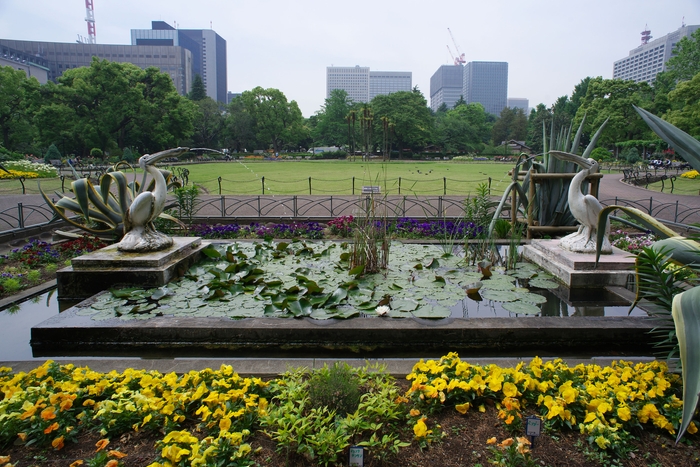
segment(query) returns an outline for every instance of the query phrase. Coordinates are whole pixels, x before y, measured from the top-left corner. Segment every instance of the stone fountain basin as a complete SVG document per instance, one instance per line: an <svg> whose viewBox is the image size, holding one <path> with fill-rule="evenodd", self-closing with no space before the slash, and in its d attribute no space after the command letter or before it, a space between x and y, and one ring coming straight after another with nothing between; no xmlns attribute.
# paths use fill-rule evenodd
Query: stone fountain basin
<svg viewBox="0 0 700 467"><path fill-rule="evenodd" d="M202 357L323 356L407 357L443 354L455 350L461 355L498 356L536 355L547 356L652 355L648 332L654 327L653 321L642 317L592 317L464 318L427 319L366 318L318 320L309 319L249 318L234 320L227 318L199 318L164 316L141 320L124 321L117 318L99 321L77 314L84 302L32 328L31 345L35 357L76 356Z"/></svg>

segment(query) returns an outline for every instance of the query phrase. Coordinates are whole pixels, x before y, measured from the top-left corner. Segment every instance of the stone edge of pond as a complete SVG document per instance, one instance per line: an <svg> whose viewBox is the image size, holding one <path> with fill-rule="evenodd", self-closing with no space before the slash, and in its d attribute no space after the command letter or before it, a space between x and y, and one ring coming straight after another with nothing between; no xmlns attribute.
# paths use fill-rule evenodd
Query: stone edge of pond
<svg viewBox="0 0 700 467"><path fill-rule="evenodd" d="M36 286L26 289L8 297L0 299L0 312L11 306L27 300L43 293L56 287L58 282L54 278L53 280L45 282Z"/></svg>

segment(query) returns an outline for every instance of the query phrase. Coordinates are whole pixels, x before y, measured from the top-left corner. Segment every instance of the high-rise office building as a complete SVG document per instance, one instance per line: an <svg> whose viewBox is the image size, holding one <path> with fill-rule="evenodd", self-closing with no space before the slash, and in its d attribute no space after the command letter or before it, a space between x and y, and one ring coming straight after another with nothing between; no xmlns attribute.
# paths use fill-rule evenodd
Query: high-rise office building
<svg viewBox="0 0 700 467"><path fill-rule="evenodd" d="M35 77L40 84L44 84L48 81L49 67L48 61L40 57L22 52L5 46L0 46L0 66L9 66L15 69L24 71L28 78Z"/></svg>
<svg viewBox="0 0 700 467"><path fill-rule="evenodd" d="M0 39L0 48L13 49L42 61L48 69L48 79L54 81L66 70L90 65L93 56L111 61L132 63L142 68L154 66L170 76L178 92L183 95L188 92L192 83L192 54L186 48L167 46L144 46L68 43L43 42Z"/></svg>
<svg viewBox="0 0 700 467"><path fill-rule="evenodd" d="M700 27L700 25L693 25L687 26L683 25L678 30L652 41L651 31L645 29L642 33L642 44L634 49L630 50L628 57L615 61L613 67L613 79L631 80L637 82L653 82L657 74L666 70L666 63L672 57L675 46L683 37L688 37Z"/></svg>
<svg viewBox="0 0 700 467"><path fill-rule="evenodd" d="M451 109L463 94L463 66L459 65L442 65L432 76L430 82L430 106L433 112L437 112L438 108L444 103L447 107Z"/></svg>
<svg viewBox="0 0 700 467"><path fill-rule="evenodd" d="M463 91L463 98L468 103L472 103L476 102L481 103L487 112L498 116L507 105L508 75L508 62L495 62L475 61L467 63L464 68Z"/></svg>
<svg viewBox="0 0 700 467"><path fill-rule="evenodd" d="M163 21L152 21L152 30L131 29L131 45L172 46L180 46L190 51L192 55L192 71L193 75L199 74L203 81L207 96L217 101L225 104L227 100L227 74L226 41L211 29L176 29Z"/></svg>
<svg viewBox="0 0 700 467"><path fill-rule="evenodd" d="M369 90L369 98L370 102L376 95L385 95L400 91L412 91L412 72L380 71L370 71Z"/></svg>
<svg viewBox="0 0 700 467"><path fill-rule="evenodd" d="M361 67L357 65L354 67L334 67L336 66L327 67L326 84L326 98L329 98L332 91L336 89L342 89L346 91L348 98L354 102L363 103L369 102L369 78L370 72L369 67Z"/></svg>
<svg viewBox="0 0 700 467"><path fill-rule="evenodd" d="M327 67L326 78L326 98L330 98L331 90L342 89L346 91L350 100L359 103L367 103L377 95L384 95L399 91L410 91L412 87L412 72L370 71L370 67L362 67L357 65L353 67Z"/></svg>
<svg viewBox="0 0 700 467"><path fill-rule="evenodd" d="M528 115L529 109L529 100L526 98L507 98L507 107L512 109L517 108L522 109L525 114Z"/></svg>

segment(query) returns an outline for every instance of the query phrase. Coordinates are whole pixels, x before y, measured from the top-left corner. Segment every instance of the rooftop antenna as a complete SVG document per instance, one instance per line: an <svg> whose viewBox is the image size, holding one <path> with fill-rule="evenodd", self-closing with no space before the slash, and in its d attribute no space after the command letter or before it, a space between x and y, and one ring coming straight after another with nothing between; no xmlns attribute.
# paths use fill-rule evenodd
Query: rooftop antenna
<svg viewBox="0 0 700 467"><path fill-rule="evenodd" d="M682 22L682 26L680 27L686 27L686 23L685 22L684 17L683 15Z"/></svg>
<svg viewBox="0 0 700 467"><path fill-rule="evenodd" d="M213 29L212 21L210 21L210 29Z"/></svg>
<svg viewBox="0 0 700 467"><path fill-rule="evenodd" d="M648 28L648 25L645 24L645 30L641 32L641 41L642 45L648 44L650 40L654 36L651 36L651 32Z"/></svg>

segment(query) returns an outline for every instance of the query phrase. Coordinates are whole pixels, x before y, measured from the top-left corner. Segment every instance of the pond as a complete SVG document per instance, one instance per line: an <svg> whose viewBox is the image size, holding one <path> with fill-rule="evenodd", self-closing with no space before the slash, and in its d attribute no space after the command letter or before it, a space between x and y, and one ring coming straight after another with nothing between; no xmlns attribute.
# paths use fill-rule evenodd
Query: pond
<svg viewBox="0 0 700 467"><path fill-rule="evenodd" d="M249 243L240 243L227 251L228 245L219 245L208 253L211 259L194 267L185 279L164 289L127 291L120 295L104 294L90 307L84 308L79 312L97 320L119 317L120 320L145 319L162 314L189 317L292 317L290 309L321 320L338 317L377 317L376 309L383 297L389 296L390 315L399 318L504 318L540 316L575 317L647 316L638 307L629 315L625 301L606 290L586 289L581 300L571 298L574 294L560 286L553 289L550 275L528 264L521 263L509 270L495 267L493 277L484 280L475 266L464 267L464 258L459 255L443 257L438 245L392 245L392 258L401 261L392 263L390 272L370 280L348 275L346 268L336 272L338 263L347 250L339 244L301 242L297 244L271 244L267 247ZM49 292L0 312L0 360L8 361L33 359L29 344L31 327L59 313L59 306L55 293ZM464 293L472 282L483 282L477 295ZM281 273L282 266L296 272L288 278ZM347 283L356 284L352 289L338 292ZM509 309L509 304L523 302L523 306ZM237 259L235 268L225 257ZM289 304L289 309L282 310L283 303ZM307 293L311 290L320 290L317 294ZM322 306L312 306L325 300Z"/></svg>

